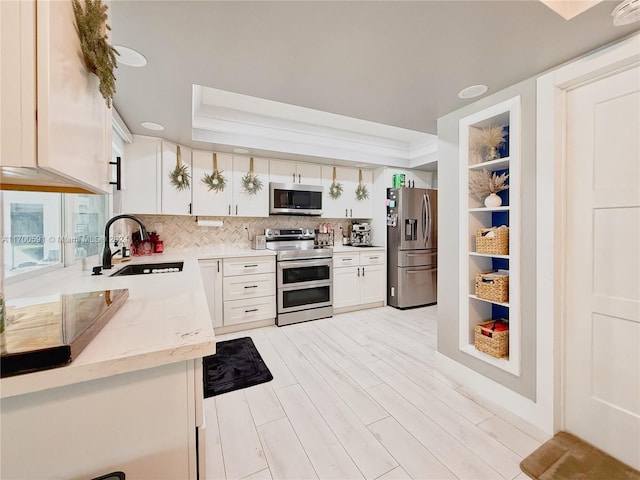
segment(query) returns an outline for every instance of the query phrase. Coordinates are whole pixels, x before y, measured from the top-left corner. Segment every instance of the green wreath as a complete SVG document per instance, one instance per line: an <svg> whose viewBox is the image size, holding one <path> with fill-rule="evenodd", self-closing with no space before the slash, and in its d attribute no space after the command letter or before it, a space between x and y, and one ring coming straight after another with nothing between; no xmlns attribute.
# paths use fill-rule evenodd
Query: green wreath
<svg viewBox="0 0 640 480"><path fill-rule="evenodd" d="M170 181L173 186L179 191L180 191L190 188L190 176L187 165L183 165L181 158L181 152L179 144L176 148L176 166L174 170L170 173Z"/></svg>
<svg viewBox="0 0 640 480"><path fill-rule="evenodd" d="M115 78L113 71L117 67L115 55L120 55L107 41L108 37L106 32L112 28L106 23L108 17L107 13L108 7L102 4L101 0L86 0L84 10L78 0L72 0L73 7L84 60L87 69L98 77L100 82L99 89L109 108L111 107L113 96L116 90L115 85Z"/></svg>
<svg viewBox="0 0 640 480"><path fill-rule="evenodd" d="M226 184L226 178L221 174L224 172L217 170L210 174L205 174L201 180L205 184L209 187L208 189L209 191L213 190L216 192L220 192L224 191Z"/></svg>
<svg viewBox="0 0 640 480"><path fill-rule="evenodd" d="M262 189L262 181L258 177L250 172L242 177L241 182L242 187L245 192L250 195L254 195Z"/></svg>
<svg viewBox="0 0 640 480"><path fill-rule="evenodd" d="M364 184L360 184L356 190L355 192L356 198L356 200L361 201L369 198L369 194L367 189L365 185Z"/></svg>
<svg viewBox="0 0 640 480"><path fill-rule="evenodd" d="M335 200L336 199L340 198L343 192L343 187L341 183L338 183L334 181L330 187L329 190L329 194L331 198Z"/></svg>

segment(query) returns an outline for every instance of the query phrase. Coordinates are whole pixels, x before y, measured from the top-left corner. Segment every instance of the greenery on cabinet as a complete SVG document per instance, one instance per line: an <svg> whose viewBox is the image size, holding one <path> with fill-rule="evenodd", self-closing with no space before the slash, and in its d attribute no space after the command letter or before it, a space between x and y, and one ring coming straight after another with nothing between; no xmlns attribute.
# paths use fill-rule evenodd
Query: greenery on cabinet
<svg viewBox="0 0 640 480"><path fill-rule="evenodd" d="M337 180L336 167L333 167L333 181L329 189L329 194L331 198L335 200L341 197L341 196L343 192L343 187L341 183L337 182Z"/></svg>
<svg viewBox="0 0 640 480"><path fill-rule="evenodd" d="M262 182L257 175L254 174L254 169L253 156L250 159L250 167L249 172L242 177L241 182L242 187L245 192L250 195L254 195L258 193L263 187Z"/></svg>
<svg viewBox="0 0 640 480"><path fill-rule="evenodd" d="M172 185L179 191L185 190L190 187L190 175L188 171L188 166L183 164L181 158L181 153L180 146L176 146L176 166L174 170L170 173L170 180Z"/></svg>
<svg viewBox="0 0 640 480"><path fill-rule="evenodd" d="M213 171L210 175L205 173L201 181L209 187L209 191L213 190L216 192L220 192L224 191L226 184L226 178L222 175L223 171L218 170L217 158L217 154L213 153Z"/></svg>
<svg viewBox="0 0 640 480"><path fill-rule="evenodd" d="M115 56L120 54L107 41L107 31L112 29L106 22L108 17L107 13L108 7L99 0L86 0L84 10L78 0L72 0L73 7L84 60L87 69L98 77L100 81L99 89L109 108L111 107L112 99L115 92L115 77L113 72L117 65Z"/></svg>
<svg viewBox="0 0 640 480"><path fill-rule="evenodd" d="M359 170L359 183L357 188L355 192L356 198L356 200L360 201L365 200L369 198L369 193L366 186L363 181L363 177L362 170Z"/></svg>

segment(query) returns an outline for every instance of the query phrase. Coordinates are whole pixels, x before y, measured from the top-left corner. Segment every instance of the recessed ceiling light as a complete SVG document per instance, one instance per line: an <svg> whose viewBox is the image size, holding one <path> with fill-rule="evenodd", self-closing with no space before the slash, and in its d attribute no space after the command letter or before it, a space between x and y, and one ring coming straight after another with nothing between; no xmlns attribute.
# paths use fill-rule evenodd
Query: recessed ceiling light
<svg viewBox="0 0 640 480"><path fill-rule="evenodd" d="M610 14L614 17L613 22L615 26L626 25L640 20L640 0L625 0L618 5Z"/></svg>
<svg viewBox="0 0 640 480"><path fill-rule="evenodd" d="M145 128L150 130L159 131L164 130L164 126L161 125L157 123L144 121L146 122L141 122L141 126Z"/></svg>
<svg viewBox="0 0 640 480"><path fill-rule="evenodd" d="M467 87L463 89L458 93L458 97L464 99L473 98L482 95L488 91L488 86L480 84L478 85L474 85Z"/></svg>
<svg viewBox="0 0 640 480"><path fill-rule="evenodd" d="M137 51L125 46L114 45L114 47L119 54L120 55L116 55L116 61L120 64L133 67L143 67L147 65L147 60L142 54Z"/></svg>
<svg viewBox="0 0 640 480"><path fill-rule="evenodd" d="M249 150L242 148L234 148L233 151L234 153L245 154L249 153Z"/></svg>

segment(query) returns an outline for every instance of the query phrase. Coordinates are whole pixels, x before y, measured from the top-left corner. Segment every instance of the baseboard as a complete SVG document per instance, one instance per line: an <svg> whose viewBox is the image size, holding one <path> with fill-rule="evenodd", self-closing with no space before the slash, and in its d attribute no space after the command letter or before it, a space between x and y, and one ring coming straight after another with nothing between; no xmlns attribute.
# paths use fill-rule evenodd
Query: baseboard
<svg viewBox="0 0 640 480"><path fill-rule="evenodd" d="M355 305L346 307L338 308L334 308L334 315L338 314L367 309L381 307L385 305L384 301L379 301L381 302L376 302L364 304Z"/></svg>
<svg viewBox="0 0 640 480"><path fill-rule="evenodd" d="M261 320L253 322L241 323L233 325L226 326L214 328L214 332L216 335L220 335L258 328L275 325L275 318L271 319Z"/></svg>
<svg viewBox="0 0 640 480"><path fill-rule="evenodd" d="M544 432L550 435L554 435L552 418L552 414L541 405L515 392L444 355L435 351L435 367L442 374L463 386L470 391L492 403L498 404L506 410L537 427Z"/></svg>

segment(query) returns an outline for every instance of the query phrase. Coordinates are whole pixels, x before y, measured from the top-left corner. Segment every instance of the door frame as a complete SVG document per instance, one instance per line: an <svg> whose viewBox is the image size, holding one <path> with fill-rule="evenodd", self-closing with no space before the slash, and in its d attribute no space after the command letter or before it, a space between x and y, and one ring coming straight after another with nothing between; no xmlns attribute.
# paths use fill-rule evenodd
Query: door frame
<svg viewBox="0 0 640 480"><path fill-rule="evenodd" d="M537 259L537 337L536 368L537 402L543 415L541 428L548 433L560 431L564 426L564 369L566 312L565 308L566 292L566 205L567 201L566 176L567 163L566 152L566 96L568 91L591 82L640 65L640 34L636 33L614 44L605 46L579 59L539 77L537 81L537 126L536 154L537 160L536 185L537 207L536 249Z"/></svg>

